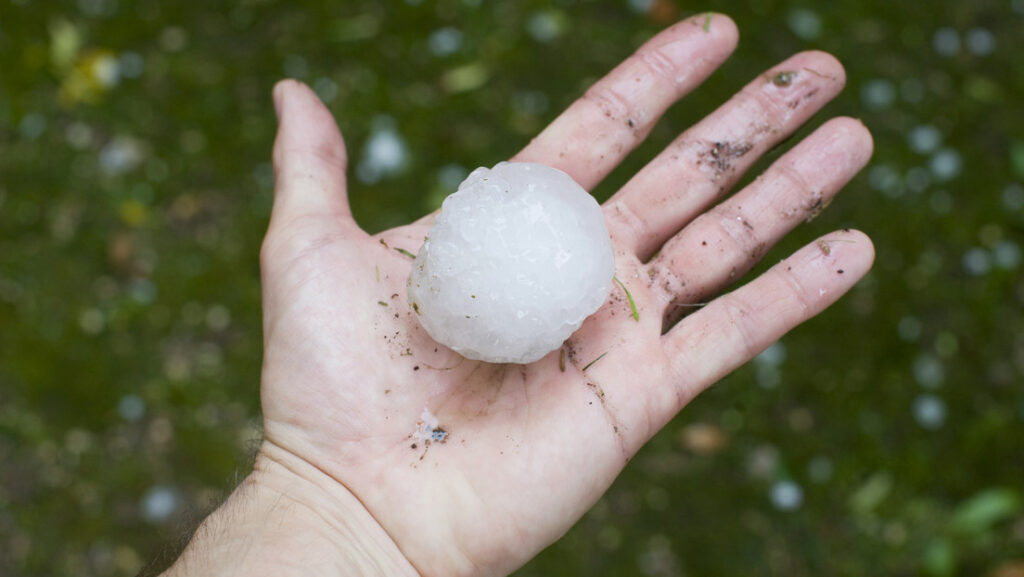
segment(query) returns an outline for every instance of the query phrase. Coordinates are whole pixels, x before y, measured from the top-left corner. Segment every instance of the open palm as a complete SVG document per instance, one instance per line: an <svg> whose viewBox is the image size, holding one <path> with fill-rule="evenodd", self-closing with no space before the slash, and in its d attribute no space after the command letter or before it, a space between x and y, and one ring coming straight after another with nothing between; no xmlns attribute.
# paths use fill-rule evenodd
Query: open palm
<svg viewBox="0 0 1024 577"><path fill-rule="evenodd" d="M615 248L617 283L605 305L560 349L529 365L470 362L429 338L406 303L405 282L412 260L402 251L417 252L432 218L371 236L357 228L347 205L344 144L329 112L306 86L286 80L274 92L281 124L274 152L277 181L272 221L263 249L265 355L262 396L266 438L264 454L296 457L356 497L417 570L426 575L498 574L512 571L565 532L596 501L637 450L699 392L841 297L868 269L874 252L861 233L842 230L819 239L747 284L717 298L792 227L818 212L871 155L871 139L864 127L850 118L830 120L774 163L759 179L728 197L735 182L756 159L795 130L843 87L843 69L830 55L800 53L757 78L738 95L681 136L603 205ZM589 191L643 139L664 110L713 71L735 47L737 35L731 20L718 15L687 20L656 36L575 103L512 160L541 162L565 171ZM416 435L424 409L438 418L437 440L425 442Z"/></svg>

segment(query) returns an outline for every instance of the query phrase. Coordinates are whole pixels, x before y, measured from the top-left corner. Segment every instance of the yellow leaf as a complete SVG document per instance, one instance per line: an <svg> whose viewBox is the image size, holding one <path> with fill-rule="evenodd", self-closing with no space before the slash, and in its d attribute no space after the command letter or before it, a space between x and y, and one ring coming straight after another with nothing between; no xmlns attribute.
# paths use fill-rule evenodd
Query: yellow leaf
<svg viewBox="0 0 1024 577"><path fill-rule="evenodd" d="M82 45L82 36L80 31L74 24L62 19L50 23L50 60L58 71L66 73L75 62Z"/></svg>
<svg viewBox="0 0 1024 577"><path fill-rule="evenodd" d="M147 207L137 200L126 200L119 207L119 215L122 221L126 224L133 227L137 227L145 223L148 219L148 211Z"/></svg>

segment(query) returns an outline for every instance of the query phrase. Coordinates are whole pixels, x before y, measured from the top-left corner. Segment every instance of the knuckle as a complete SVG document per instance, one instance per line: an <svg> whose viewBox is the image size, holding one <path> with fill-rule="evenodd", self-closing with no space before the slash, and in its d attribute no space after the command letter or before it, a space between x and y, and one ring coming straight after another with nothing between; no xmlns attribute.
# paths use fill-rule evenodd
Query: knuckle
<svg viewBox="0 0 1024 577"><path fill-rule="evenodd" d="M812 309L811 296L807 289L803 285L796 274L787 267L780 267L775 270L777 270L781 280L793 301L797 304L803 314Z"/></svg>
<svg viewBox="0 0 1024 577"><path fill-rule="evenodd" d="M260 263L265 271L269 268L293 266L297 263L308 261L325 247L343 240L345 236L339 231L335 231L324 225L323 220L316 215L306 217L296 217L285 223L272 223L260 247Z"/></svg>
<svg viewBox="0 0 1024 577"><path fill-rule="evenodd" d="M347 169L347 155L344 149L329 141L322 141L313 146L311 152L332 174L339 172L343 175Z"/></svg>
<svg viewBox="0 0 1024 577"><path fill-rule="evenodd" d="M732 243L736 250L730 251L733 256L731 260L735 262L740 257L752 260L760 259L768 245L761 237L753 221L744 214L740 208L726 205L721 205L712 210L709 215L713 215L715 227L719 237L725 241Z"/></svg>
<svg viewBox="0 0 1024 577"><path fill-rule="evenodd" d="M604 82L599 82L589 89L584 95L584 99L596 107L603 116L614 121L620 120L624 118L631 119L630 115L633 105L630 100L611 85Z"/></svg>
<svg viewBox="0 0 1024 577"><path fill-rule="evenodd" d="M626 203L620 200L616 200L606 205L605 211L611 235L618 243L631 247L635 247L651 234L649 223Z"/></svg>
<svg viewBox="0 0 1024 577"><path fill-rule="evenodd" d="M683 72L676 62L657 47L644 47L634 54L633 58L651 74L654 78L666 81L672 85L676 85L680 83L680 79L684 76Z"/></svg>
<svg viewBox="0 0 1024 577"><path fill-rule="evenodd" d="M741 98L745 99L755 110L752 117L762 119L769 126L782 126L795 111L778 98L782 95L777 91L765 90L765 84L755 83L741 92ZM766 86L773 86L769 81Z"/></svg>
<svg viewBox="0 0 1024 577"><path fill-rule="evenodd" d="M679 304L698 295L691 294L692 287L688 287L688 280L678 271L677 260L672 255L677 253L678 239L674 239L665 245L662 252L645 266L649 280L649 286L660 301L666 305Z"/></svg>
<svg viewBox="0 0 1024 577"><path fill-rule="evenodd" d="M780 183L783 189L793 191L799 196L803 196L814 195L821 196L821 191L814 187L806 175L792 164L785 162L779 162L770 169L771 174L767 178L774 180Z"/></svg>
<svg viewBox="0 0 1024 577"><path fill-rule="evenodd" d="M752 318L752 308L744 302L735 292L721 298L723 311L729 327L734 331L745 357L751 358L761 351L760 341L754 336Z"/></svg>
<svg viewBox="0 0 1024 577"><path fill-rule="evenodd" d="M282 144L274 147L272 155L272 164L276 180L285 184L293 184L301 181L328 181L340 179L343 186L348 162L347 154L343 148L329 142L320 142L311 144L291 145ZM330 183L324 182L322 186L327 187Z"/></svg>

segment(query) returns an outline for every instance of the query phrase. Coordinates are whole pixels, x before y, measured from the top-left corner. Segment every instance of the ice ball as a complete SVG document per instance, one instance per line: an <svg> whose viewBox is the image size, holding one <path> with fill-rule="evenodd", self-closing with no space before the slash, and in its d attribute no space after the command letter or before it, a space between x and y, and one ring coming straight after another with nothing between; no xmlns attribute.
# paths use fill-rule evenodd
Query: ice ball
<svg viewBox="0 0 1024 577"><path fill-rule="evenodd" d="M501 162L491 169L477 168L446 200L414 262L407 286L409 303L427 332L435 339L468 358L498 363L530 363L559 347L607 298L614 273L614 255L602 212L594 198L564 172L541 164Z"/></svg>

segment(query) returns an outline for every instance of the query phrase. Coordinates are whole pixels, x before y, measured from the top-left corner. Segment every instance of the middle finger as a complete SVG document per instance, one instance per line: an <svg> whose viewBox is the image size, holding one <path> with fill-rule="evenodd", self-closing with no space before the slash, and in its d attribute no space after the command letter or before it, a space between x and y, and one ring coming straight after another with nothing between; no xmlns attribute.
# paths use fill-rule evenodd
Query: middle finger
<svg viewBox="0 0 1024 577"><path fill-rule="evenodd" d="M645 260L669 238L729 190L750 166L763 154L789 135L842 89L846 78L841 64L832 56L822 52L805 52L794 56L770 70L748 85L728 102L683 134L635 176L603 206L611 233L617 244Z"/></svg>

